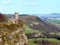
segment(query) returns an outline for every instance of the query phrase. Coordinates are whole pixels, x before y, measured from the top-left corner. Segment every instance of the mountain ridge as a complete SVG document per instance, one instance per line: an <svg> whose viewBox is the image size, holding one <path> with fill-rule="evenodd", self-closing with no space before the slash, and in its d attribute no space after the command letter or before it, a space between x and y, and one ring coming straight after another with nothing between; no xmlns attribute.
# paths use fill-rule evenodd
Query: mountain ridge
<svg viewBox="0 0 60 45"><path fill-rule="evenodd" d="M38 30L42 31L46 33L47 31L47 33L52 32L60 32L60 28L55 25L52 24L42 20L42 19L36 16L25 15L21 16L23 15L19 15L19 19L23 20L25 23L27 25L34 30Z"/></svg>

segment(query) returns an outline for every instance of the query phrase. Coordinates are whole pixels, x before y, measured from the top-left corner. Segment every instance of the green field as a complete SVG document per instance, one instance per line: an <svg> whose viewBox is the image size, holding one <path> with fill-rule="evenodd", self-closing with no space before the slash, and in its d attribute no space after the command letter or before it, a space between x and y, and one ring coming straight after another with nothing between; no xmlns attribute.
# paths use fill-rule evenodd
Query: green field
<svg viewBox="0 0 60 45"><path fill-rule="evenodd" d="M53 45L57 45L60 41L54 38L35 38L31 39L28 39L28 41L29 45L39 45L35 43L34 44L34 40L41 40L39 41L45 40L52 43L52 45L55 44ZM30 28L28 27L30 26L24 25L24 30L25 34L34 33L39 33L41 32L37 30L33 30ZM58 36L60 33L57 33Z"/></svg>
<svg viewBox="0 0 60 45"><path fill-rule="evenodd" d="M53 45L58 45L56 44L60 43L60 41L56 39L52 38L38 38L34 39L29 39L28 43L29 41L29 45L39 45L35 43L34 44L34 40L40 40L40 41L44 40L52 43L52 45L55 44Z"/></svg>
<svg viewBox="0 0 60 45"><path fill-rule="evenodd" d="M47 21L59 26L60 26L60 20L52 19L51 20L47 20Z"/></svg>
<svg viewBox="0 0 60 45"><path fill-rule="evenodd" d="M30 28L28 27L30 26L24 25L24 30L25 34L34 33L40 33L40 31L38 30L33 30Z"/></svg>

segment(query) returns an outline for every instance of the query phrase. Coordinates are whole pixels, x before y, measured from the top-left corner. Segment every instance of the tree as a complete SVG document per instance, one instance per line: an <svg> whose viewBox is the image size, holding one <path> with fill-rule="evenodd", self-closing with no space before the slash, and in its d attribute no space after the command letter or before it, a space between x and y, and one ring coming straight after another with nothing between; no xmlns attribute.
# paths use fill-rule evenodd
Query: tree
<svg viewBox="0 0 60 45"><path fill-rule="evenodd" d="M0 12L0 22L4 22L8 20L8 18L5 14L1 14Z"/></svg>

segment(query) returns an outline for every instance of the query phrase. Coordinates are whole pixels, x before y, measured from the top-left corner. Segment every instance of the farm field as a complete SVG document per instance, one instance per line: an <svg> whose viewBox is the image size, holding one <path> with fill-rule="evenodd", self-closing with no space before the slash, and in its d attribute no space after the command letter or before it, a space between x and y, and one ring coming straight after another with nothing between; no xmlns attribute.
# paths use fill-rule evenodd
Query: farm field
<svg viewBox="0 0 60 45"><path fill-rule="evenodd" d="M60 26L60 20L52 19L51 20L47 20L47 21L52 23L58 26Z"/></svg>

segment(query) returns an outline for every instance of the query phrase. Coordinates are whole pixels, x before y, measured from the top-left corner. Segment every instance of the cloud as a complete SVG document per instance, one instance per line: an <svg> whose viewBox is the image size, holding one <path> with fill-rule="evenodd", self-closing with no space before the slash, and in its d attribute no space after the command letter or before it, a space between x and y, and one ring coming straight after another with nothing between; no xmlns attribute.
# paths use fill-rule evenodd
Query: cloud
<svg viewBox="0 0 60 45"><path fill-rule="evenodd" d="M7 4L11 3L11 0L6 0L2 1L2 4Z"/></svg>

